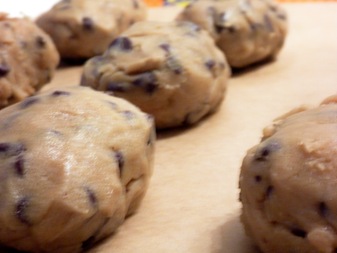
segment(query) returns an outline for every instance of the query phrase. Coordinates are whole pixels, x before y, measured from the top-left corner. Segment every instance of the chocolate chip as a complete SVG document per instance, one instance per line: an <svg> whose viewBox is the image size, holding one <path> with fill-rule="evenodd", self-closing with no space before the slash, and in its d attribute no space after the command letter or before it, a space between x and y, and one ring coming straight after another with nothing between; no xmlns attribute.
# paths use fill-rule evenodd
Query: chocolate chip
<svg viewBox="0 0 337 253"><path fill-rule="evenodd" d="M323 202L320 202L318 205L318 212L321 217L326 218L328 210L328 209L327 205Z"/></svg>
<svg viewBox="0 0 337 253"><path fill-rule="evenodd" d="M266 145L261 149L256 152L255 156L255 160L258 161L266 161L271 153L280 149L280 144L277 142L276 141L272 141Z"/></svg>
<svg viewBox="0 0 337 253"><path fill-rule="evenodd" d="M10 143L0 143L0 153L3 153L8 152L11 146Z"/></svg>
<svg viewBox="0 0 337 253"><path fill-rule="evenodd" d="M36 39L36 44L38 48L45 48L46 44L46 42L43 37L39 36L37 36Z"/></svg>
<svg viewBox="0 0 337 253"><path fill-rule="evenodd" d="M112 41L109 47L110 48L118 49L124 51L129 51L133 49L132 41L129 38L125 37L117 37L116 39Z"/></svg>
<svg viewBox="0 0 337 253"><path fill-rule="evenodd" d="M10 71L10 70L9 66L8 66L4 64L0 64L0 78L3 77L5 77Z"/></svg>
<svg viewBox="0 0 337 253"><path fill-rule="evenodd" d="M255 178L255 182L259 183L260 181L261 183L262 177L260 175L256 175Z"/></svg>
<svg viewBox="0 0 337 253"><path fill-rule="evenodd" d="M274 31L274 29L270 18L266 13L264 16L264 22L267 29L267 31L272 32Z"/></svg>
<svg viewBox="0 0 337 253"><path fill-rule="evenodd" d="M135 114L131 111L125 110L127 111L123 111L121 112L126 119L129 120L133 119L135 116Z"/></svg>
<svg viewBox="0 0 337 253"><path fill-rule="evenodd" d="M85 187L85 190L87 194L89 201L94 208L96 208L98 204L98 201L95 193L91 188L87 187Z"/></svg>
<svg viewBox="0 0 337 253"><path fill-rule="evenodd" d="M107 85L107 91L120 92L125 92L125 87L122 83L114 82L109 82Z"/></svg>
<svg viewBox="0 0 337 253"><path fill-rule="evenodd" d="M25 224L29 225L31 223L28 220L27 213L27 209L29 205L29 202L27 197L24 197L20 199L16 205L15 210L15 214L19 221Z"/></svg>
<svg viewBox="0 0 337 253"><path fill-rule="evenodd" d="M18 156L16 159L15 163L14 164L14 168L17 175L21 177L23 176L25 171L24 170L24 161L23 156Z"/></svg>
<svg viewBox="0 0 337 253"><path fill-rule="evenodd" d="M26 150L26 149L23 144L19 143L15 143L3 142L4 143L0 143L0 154L4 154L8 156L15 156L19 155Z"/></svg>
<svg viewBox="0 0 337 253"><path fill-rule="evenodd" d="M180 75L183 71L183 70L178 60L171 54L167 56L166 63L169 69L171 69L175 74Z"/></svg>
<svg viewBox="0 0 337 253"><path fill-rule="evenodd" d="M69 96L70 94L70 92L57 90L55 91L50 95L57 97L58 96Z"/></svg>
<svg viewBox="0 0 337 253"><path fill-rule="evenodd" d="M293 234L293 235L298 237L305 238L307 236L307 232L299 228L294 228L289 231Z"/></svg>
<svg viewBox="0 0 337 253"><path fill-rule="evenodd" d="M216 64L214 60L210 59L211 60L207 60L205 63L205 66L210 70L212 70L215 65Z"/></svg>
<svg viewBox="0 0 337 253"><path fill-rule="evenodd" d="M215 24L214 27L215 31L219 34L224 30L224 27L221 25Z"/></svg>
<svg viewBox="0 0 337 253"><path fill-rule="evenodd" d="M277 12L277 7L272 5L270 5L269 8L271 11L276 12Z"/></svg>
<svg viewBox="0 0 337 253"><path fill-rule="evenodd" d="M120 174L120 176L122 175L122 171L124 166L124 157L121 151L115 151L115 160L117 161Z"/></svg>
<svg viewBox="0 0 337 253"><path fill-rule="evenodd" d="M83 28L88 31L92 31L94 28L94 23L92 19L88 17L83 17L82 22Z"/></svg>
<svg viewBox="0 0 337 253"><path fill-rule="evenodd" d="M86 250L93 246L95 241L95 236L90 236L89 238L82 242L82 249L85 250Z"/></svg>
<svg viewBox="0 0 337 253"><path fill-rule="evenodd" d="M268 186L266 190L265 195L266 199L270 198L270 197L274 191L274 187L272 186Z"/></svg>
<svg viewBox="0 0 337 253"><path fill-rule="evenodd" d="M36 97L29 97L25 99L20 103L20 108L23 109L25 109L31 106L39 101L40 100Z"/></svg>
<svg viewBox="0 0 337 253"><path fill-rule="evenodd" d="M158 46L166 52L166 53L170 53L170 49L171 49L169 44L167 43L163 43Z"/></svg>
<svg viewBox="0 0 337 253"><path fill-rule="evenodd" d="M139 4L137 0L133 0L133 6L136 10L137 9L139 8Z"/></svg>
<svg viewBox="0 0 337 253"><path fill-rule="evenodd" d="M279 13L278 12L277 17L282 20L286 20L287 19L286 15Z"/></svg>
<svg viewBox="0 0 337 253"><path fill-rule="evenodd" d="M144 88L146 92L150 93L151 94L156 90L158 86L156 82L157 82L157 79L154 73L152 72L145 72L147 73L140 74L132 83L133 85Z"/></svg>

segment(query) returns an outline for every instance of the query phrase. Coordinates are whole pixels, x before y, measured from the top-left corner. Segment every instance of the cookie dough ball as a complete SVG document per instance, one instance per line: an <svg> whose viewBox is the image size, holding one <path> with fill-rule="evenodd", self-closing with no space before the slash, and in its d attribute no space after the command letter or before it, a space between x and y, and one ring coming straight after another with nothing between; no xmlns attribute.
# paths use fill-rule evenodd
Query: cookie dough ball
<svg viewBox="0 0 337 253"><path fill-rule="evenodd" d="M208 34L192 23L164 23L145 21L134 25L111 43L107 51L101 56L94 57L85 64L81 85L90 86L98 91L112 92L116 96L129 100L146 112L154 115L157 128L165 128L179 126L185 124L192 124L198 121L207 114L215 110L222 100L224 96L230 71L225 58Z"/></svg>
<svg viewBox="0 0 337 253"><path fill-rule="evenodd" d="M126 216L132 214L140 204L148 184L152 169L152 161L154 144L153 119L128 102L84 87L75 87L43 93L6 108L0 112L0 244L31 252L45 252L74 253L111 234L122 223Z"/></svg>
<svg viewBox="0 0 337 253"><path fill-rule="evenodd" d="M265 129L263 138L261 143L249 150L243 162L240 179L241 199L243 207L242 212L242 221L248 233L255 241L264 253L330 253L337 252L337 157L337 144L336 140L337 130L337 97L328 104L323 104L317 108L307 110L302 109L294 111L274 122L274 125Z"/></svg>
<svg viewBox="0 0 337 253"><path fill-rule="evenodd" d="M37 24L51 36L55 43L63 59L64 58L89 58L104 52L112 40L118 36L122 32L135 22L146 19L146 6L142 0L63 0L53 6L51 10L40 16L37 20Z"/></svg>
<svg viewBox="0 0 337 253"><path fill-rule="evenodd" d="M4 107L19 101L33 94L42 86L50 81L59 62L59 55L53 43L49 37L30 20L26 18L8 18L5 13L0 13L0 101L0 109Z"/></svg>
<svg viewBox="0 0 337 253"><path fill-rule="evenodd" d="M270 0L199 0L186 7L177 17L178 20L187 20L196 23L209 32L215 40L217 45L225 54L231 66L239 68L258 62L265 59L275 57L283 46L287 31L287 18L286 14L279 4Z"/></svg>

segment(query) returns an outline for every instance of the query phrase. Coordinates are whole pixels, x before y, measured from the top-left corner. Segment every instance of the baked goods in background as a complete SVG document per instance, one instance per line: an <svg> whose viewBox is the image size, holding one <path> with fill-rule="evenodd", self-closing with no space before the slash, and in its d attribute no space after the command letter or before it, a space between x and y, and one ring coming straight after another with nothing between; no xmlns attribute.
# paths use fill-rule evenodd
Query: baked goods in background
<svg viewBox="0 0 337 253"><path fill-rule="evenodd" d="M38 27L34 22L27 18L10 18L4 13L0 13L0 109L17 102L33 94L45 84L49 82L53 76L56 68L59 62L59 55L50 37Z"/></svg>
<svg viewBox="0 0 337 253"><path fill-rule="evenodd" d="M337 170L337 144L336 140L337 128L337 95L323 102L319 107L310 109L300 108L289 113L277 119L272 126L266 128L261 143L249 150L243 162L240 178L241 198L243 208L241 217L247 233L251 236L263 252L268 253L300 252L305 253L326 253L337 252L337 236L336 232L337 224L337 196L336 192Z"/></svg>
<svg viewBox="0 0 337 253"><path fill-rule="evenodd" d="M284 43L287 32L287 16L281 5L272 0L198 0L186 7L177 17L178 20L192 21L209 32L216 42L217 46L225 53L229 64L233 67L240 68L270 58L276 57Z"/></svg>
<svg viewBox="0 0 337 253"><path fill-rule="evenodd" d="M214 111L222 101L226 92L227 82L230 75L230 69L223 54L215 45L211 37L197 25L189 22L175 22L167 23L144 21L135 24L114 40L104 54L88 60L84 67L81 85L91 87L99 91L110 92L115 96L123 98L133 103L146 112L154 116L157 128L166 128L194 124L206 115Z"/></svg>
<svg viewBox="0 0 337 253"><path fill-rule="evenodd" d="M0 111L0 244L21 250L35 252L51 252L74 253L110 235L124 221L125 217L136 211L145 193L152 171L154 144L155 139L153 119L125 100L114 97L83 87L58 89L33 96Z"/></svg>
<svg viewBox="0 0 337 253"><path fill-rule="evenodd" d="M62 58L89 58L104 52L111 41L135 22L146 19L146 5L141 0L68 0L66 1L61 1L56 4L47 12L41 15L36 21L39 26L52 37Z"/></svg>

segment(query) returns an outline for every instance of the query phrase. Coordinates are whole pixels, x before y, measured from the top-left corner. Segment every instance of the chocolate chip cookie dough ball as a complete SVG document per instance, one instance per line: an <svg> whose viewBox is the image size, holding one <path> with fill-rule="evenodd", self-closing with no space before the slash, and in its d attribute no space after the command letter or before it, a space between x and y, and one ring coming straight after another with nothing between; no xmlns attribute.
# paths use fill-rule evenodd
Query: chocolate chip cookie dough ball
<svg viewBox="0 0 337 253"><path fill-rule="evenodd" d="M122 223L126 216L132 214L138 207L146 190L152 170L152 161L154 144L153 119L128 102L84 87L75 87L43 93L6 108L0 112L0 244L31 252L51 252L74 253L111 234Z"/></svg>
<svg viewBox="0 0 337 253"><path fill-rule="evenodd" d="M26 18L9 18L5 13L0 13L0 109L23 99L33 94L45 84L50 81L59 62L59 55L53 43L49 37L30 20Z"/></svg>
<svg viewBox="0 0 337 253"><path fill-rule="evenodd" d="M337 97L329 100L330 104L323 104L317 108L305 110L298 110L278 119L272 126L265 129L263 138L261 143L249 150L243 162L240 179L241 199L243 207L242 212L242 221L248 233L255 241L264 253L330 253L337 252L337 157L337 144L336 140L337 130Z"/></svg>
<svg viewBox="0 0 337 253"><path fill-rule="evenodd" d="M135 22L146 19L146 6L142 0L63 0L53 6L51 10L40 16L37 20L37 24L51 36L55 43L63 59L64 58L89 58L104 52L111 41Z"/></svg>
<svg viewBox="0 0 337 253"><path fill-rule="evenodd" d="M215 40L217 45L225 54L230 65L237 68L246 66L260 61L269 58L275 57L283 46L287 31L287 17L285 12L277 3L270 0L199 0L186 7L177 17L178 20L187 20L196 23L204 29L208 31Z"/></svg>
<svg viewBox="0 0 337 253"><path fill-rule="evenodd" d="M195 123L207 114L215 110L223 99L225 92L230 70L222 53L216 47L213 41L207 33L192 23L164 23L144 21L137 23L112 42L107 51L101 56L94 57L85 64L81 85L88 86L100 91L111 92L116 96L129 100L148 113L154 115L157 128L166 128Z"/></svg>

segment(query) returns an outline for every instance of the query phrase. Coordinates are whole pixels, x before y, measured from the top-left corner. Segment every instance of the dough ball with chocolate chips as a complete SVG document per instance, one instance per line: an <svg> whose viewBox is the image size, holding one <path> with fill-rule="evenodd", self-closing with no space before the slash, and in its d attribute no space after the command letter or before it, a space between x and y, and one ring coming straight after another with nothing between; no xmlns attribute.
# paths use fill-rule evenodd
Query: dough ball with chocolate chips
<svg viewBox="0 0 337 253"><path fill-rule="evenodd" d="M157 128L166 128L195 123L207 114L214 111L221 102L224 96L230 71L225 58L221 51L217 49L211 37L197 26L191 23L164 23L145 21L134 25L113 41L106 52L101 56L94 57L85 64L81 85L88 86L100 91L111 92L116 96L129 100L148 113L154 115Z"/></svg>
<svg viewBox="0 0 337 253"><path fill-rule="evenodd" d="M309 109L299 108L276 120L273 125L265 129L263 138L261 143L249 150L243 162L240 179L241 199L243 208L241 218L248 234L252 237L263 252L268 253L283 253L287 252L306 253L328 253L337 252L337 166L337 95L315 108Z"/></svg>
<svg viewBox="0 0 337 253"><path fill-rule="evenodd" d="M33 94L45 84L50 81L59 62L59 55L53 43L47 34L46 34L30 20L27 18L9 18L5 13L0 13L0 109L19 101Z"/></svg>
<svg viewBox="0 0 337 253"><path fill-rule="evenodd" d="M89 58L104 52L111 41L135 22L146 19L146 6L142 0L62 0L52 7L52 9L40 16L37 20L37 24L51 36L55 43L63 59L64 58L70 58L74 59Z"/></svg>
<svg viewBox="0 0 337 253"><path fill-rule="evenodd" d="M108 236L123 222L126 216L132 214L138 207L145 193L152 170L154 143L154 134L153 119L125 100L114 97L83 87L77 87L51 91L34 96L0 111L0 244L30 252L50 252L75 253Z"/></svg>
<svg viewBox="0 0 337 253"><path fill-rule="evenodd" d="M287 31L287 17L285 12L280 5L271 0L198 0L185 8L177 17L178 20L187 20L196 23L204 29L208 31L215 40L217 45L225 54L231 66L239 68L276 56L282 47L284 43Z"/></svg>

